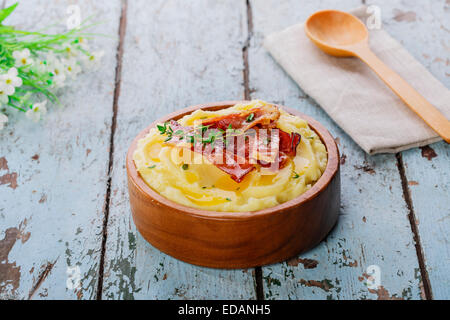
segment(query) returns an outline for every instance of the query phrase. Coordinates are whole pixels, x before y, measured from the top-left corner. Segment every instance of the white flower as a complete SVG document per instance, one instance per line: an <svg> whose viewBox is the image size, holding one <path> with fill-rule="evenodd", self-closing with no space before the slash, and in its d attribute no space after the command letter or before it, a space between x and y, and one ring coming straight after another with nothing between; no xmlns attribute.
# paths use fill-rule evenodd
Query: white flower
<svg viewBox="0 0 450 320"><path fill-rule="evenodd" d="M86 50L84 51L88 51L89 49L88 40L82 37L81 37L77 39L78 41L77 40L77 45L79 45L81 49Z"/></svg>
<svg viewBox="0 0 450 320"><path fill-rule="evenodd" d="M48 68L47 70L53 74L52 80L53 82L52 87L59 88L63 87L66 77L64 64L57 58L52 54L49 54L48 57L47 62Z"/></svg>
<svg viewBox="0 0 450 320"><path fill-rule="evenodd" d="M0 75L0 83L2 83L6 85L4 86L12 87L13 90L15 87L20 87L22 84L22 80L19 76L18 78L18 73L17 69L13 67L9 69L7 73L5 74ZM11 91L11 88L9 88L9 91ZM14 94L14 90L13 91Z"/></svg>
<svg viewBox="0 0 450 320"><path fill-rule="evenodd" d="M41 119L41 115L43 115L45 114L47 110L45 106L47 102L46 100L42 102L34 104L26 113L26 116L30 119L35 122L37 122Z"/></svg>
<svg viewBox="0 0 450 320"><path fill-rule="evenodd" d="M77 74L81 72L81 68L79 65L77 60L73 58L69 58L64 61L64 69L66 74L71 76L73 80L75 78Z"/></svg>
<svg viewBox="0 0 450 320"><path fill-rule="evenodd" d="M40 74L44 74L44 73L48 72L48 65L46 60L36 60L33 65L38 73Z"/></svg>
<svg viewBox="0 0 450 320"><path fill-rule="evenodd" d="M13 94L14 94L15 90L14 86L9 86L2 82L0 82L0 105L3 104L7 104L9 101L9 96Z"/></svg>
<svg viewBox="0 0 450 320"><path fill-rule="evenodd" d="M9 122L8 121L8 117L2 113L0 113L0 129L1 131L4 127L5 123Z"/></svg>
<svg viewBox="0 0 450 320"><path fill-rule="evenodd" d="M32 64L34 62L33 61L30 57L30 50L27 48L24 49L20 51L15 51L13 52L13 56L15 60L15 66L20 67Z"/></svg>
<svg viewBox="0 0 450 320"><path fill-rule="evenodd" d="M104 51L95 51L97 52L92 52L89 56L85 56L84 61L84 63L89 69L93 70L97 70L98 68L101 64L102 57L104 56Z"/></svg>
<svg viewBox="0 0 450 320"><path fill-rule="evenodd" d="M65 51L63 52L66 52L68 58L77 56L78 53L77 52L76 48L70 44L66 44L61 47L61 49Z"/></svg>

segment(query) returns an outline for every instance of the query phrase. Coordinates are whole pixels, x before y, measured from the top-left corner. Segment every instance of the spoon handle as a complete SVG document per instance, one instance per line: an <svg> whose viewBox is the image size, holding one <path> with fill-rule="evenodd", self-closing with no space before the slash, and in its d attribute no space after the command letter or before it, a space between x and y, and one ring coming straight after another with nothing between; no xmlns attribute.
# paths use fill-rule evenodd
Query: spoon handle
<svg viewBox="0 0 450 320"><path fill-rule="evenodd" d="M450 123L440 111L430 103L400 76L387 66L372 52L368 46L358 47L355 51L355 54L371 68L408 106L448 143L450 143Z"/></svg>

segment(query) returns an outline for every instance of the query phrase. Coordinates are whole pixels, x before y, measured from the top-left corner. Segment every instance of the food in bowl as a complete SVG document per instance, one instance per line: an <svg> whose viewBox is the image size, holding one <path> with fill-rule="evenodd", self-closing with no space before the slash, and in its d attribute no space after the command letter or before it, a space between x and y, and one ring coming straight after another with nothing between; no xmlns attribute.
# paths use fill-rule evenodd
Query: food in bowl
<svg viewBox="0 0 450 320"><path fill-rule="evenodd" d="M286 112L282 108L260 100L255 100L215 111L197 110L179 119L161 123L151 129L147 135L138 141L137 147L133 154L134 163L142 179L154 190L168 199L186 206L206 210L232 212L255 211L272 207L295 198L311 188L323 173L327 165L327 150L315 131L310 128L305 120Z"/></svg>

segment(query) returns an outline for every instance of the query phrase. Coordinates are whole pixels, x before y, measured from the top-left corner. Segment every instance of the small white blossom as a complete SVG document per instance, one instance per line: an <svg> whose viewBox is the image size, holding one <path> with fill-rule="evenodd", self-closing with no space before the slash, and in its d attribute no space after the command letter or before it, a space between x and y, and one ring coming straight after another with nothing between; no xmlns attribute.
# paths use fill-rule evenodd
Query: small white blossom
<svg viewBox="0 0 450 320"><path fill-rule="evenodd" d="M61 49L65 52L68 58L77 56L78 54L77 49L75 47L70 44L65 44Z"/></svg>
<svg viewBox="0 0 450 320"><path fill-rule="evenodd" d="M1 131L4 127L4 126L8 121L8 117L2 113L0 113L0 129Z"/></svg>
<svg viewBox="0 0 450 320"><path fill-rule="evenodd" d="M30 57L30 50L27 48L24 49L20 51L15 51L13 52L13 56L15 60L15 66L17 67L21 67L32 64L34 62L33 61Z"/></svg>
<svg viewBox="0 0 450 320"><path fill-rule="evenodd" d="M48 72L48 64L46 60L36 60L33 65L37 72L37 73L42 74Z"/></svg>
<svg viewBox="0 0 450 320"><path fill-rule="evenodd" d="M88 40L82 37L78 38L77 46L78 45L79 45L81 49L86 50L84 51L88 51L89 49Z"/></svg>
<svg viewBox="0 0 450 320"><path fill-rule="evenodd" d="M65 68L64 64L57 58L52 54L49 54L47 59L48 71L49 72L53 74L52 80L53 82L52 87L59 88L63 87L66 79Z"/></svg>
<svg viewBox="0 0 450 320"><path fill-rule="evenodd" d="M101 64L102 57L104 56L104 51L95 51L97 52L92 52L89 56L85 56L84 60L84 64L91 70L97 70Z"/></svg>
<svg viewBox="0 0 450 320"><path fill-rule="evenodd" d="M35 122L38 122L43 114L44 116L47 110L45 104L46 106L47 101L46 100L42 102L34 104L26 113L26 116L30 119Z"/></svg>
<svg viewBox="0 0 450 320"><path fill-rule="evenodd" d="M73 79L75 78L77 74L81 72L81 68L79 65L77 60L73 58L69 58L64 61L64 70L67 75L71 76L72 80Z"/></svg>
<svg viewBox="0 0 450 320"><path fill-rule="evenodd" d="M0 83L2 83L6 86L11 87L14 89L16 87L20 87L23 83L21 78L19 76L18 78L18 73L17 69L13 67L9 69L7 73L5 74L0 75ZM9 91L11 91L11 88L9 88Z"/></svg>
<svg viewBox="0 0 450 320"><path fill-rule="evenodd" d="M13 94L14 94L15 90L14 86L9 86L2 82L0 82L0 105L3 104L7 104L9 101L9 96Z"/></svg>

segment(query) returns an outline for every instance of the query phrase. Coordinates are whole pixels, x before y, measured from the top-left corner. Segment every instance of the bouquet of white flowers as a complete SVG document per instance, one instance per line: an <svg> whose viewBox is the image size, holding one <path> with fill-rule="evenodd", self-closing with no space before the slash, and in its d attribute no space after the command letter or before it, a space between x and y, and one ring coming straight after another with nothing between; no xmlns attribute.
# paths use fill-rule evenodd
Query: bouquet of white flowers
<svg viewBox="0 0 450 320"><path fill-rule="evenodd" d="M9 110L15 109L24 113L26 117L36 122L46 113L48 100L52 104L61 104L56 95L56 90L65 86L68 80L73 80L84 69L94 70L98 65L98 61L103 55L103 51L91 51L87 41L93 34L83 32L93 25L86 25L86 21L76 28L60 34L50 34L18 30L11 26L4 25L3 21L15 10L17 3L0 11L0 131L8 120L7 114Z"/></svg>

